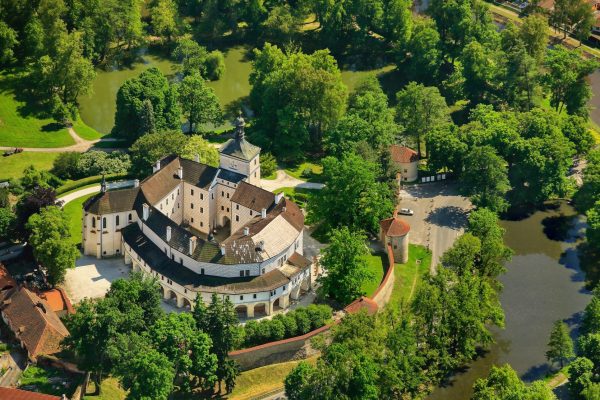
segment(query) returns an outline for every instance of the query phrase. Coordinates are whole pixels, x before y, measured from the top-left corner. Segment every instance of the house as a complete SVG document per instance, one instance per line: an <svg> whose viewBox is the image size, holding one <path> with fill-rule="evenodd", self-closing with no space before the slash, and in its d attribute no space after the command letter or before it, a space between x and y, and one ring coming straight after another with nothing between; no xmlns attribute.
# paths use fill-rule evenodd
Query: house
<svg viewBox="0 0 600 400"><path fill-rule="evenodd" d="M388 245L391 246L395 261L401 263L405 263L408 261L409 253L409 239L410 225L402 219L398 217L397 212L395 210L393 217L380 221L380 239L384 246L385 252L388 253Z"/></svg>
<svg viewBox="0 0 600 400"><path fill-rule="evenodd" d="M4 387L0 387L0 399L5 400L66 400L65 396L61 397L50 395L18 389Z"/></svg>
<svg viewBox="0 0 600 400"><path fill-rule="evenodd" d="M60 344L63 339L68 336L69 332L47 302L25 287L12 287L0 291L0 315L21 345L27 351L30 361L35 362L40 355L49 355L57 353L61 350Z"/></svg>
<svg viewBox="0 0 600 400"><path fill-rule="evenodd" d="M127 189L107 190L104 184L101 192L84 203L82 238L84 253L98 257L124 256L125 263L158 279L164 299L174 299L178 307L192 308L198 295L208 303L213 293L231 300L239 314L252 317L258 314L269 315L278 308L284 309L311 286L311 261L303 256L304 215L299 207L281 194L274 194L257 186L260 181L260 148L245 140L243 117L236 120L236 136L220 147L220 164L218 168L174 156L168 156L156 162L151 176Z"/></svg>
<svg viewBox="0 0 600 400"><path fill-rule="evenodd" d="M397 145L392 145L389 150L391 162L398 167L402 182L412 182L418 180L418 171L419 157L417 152L405 146Z"/></svg>

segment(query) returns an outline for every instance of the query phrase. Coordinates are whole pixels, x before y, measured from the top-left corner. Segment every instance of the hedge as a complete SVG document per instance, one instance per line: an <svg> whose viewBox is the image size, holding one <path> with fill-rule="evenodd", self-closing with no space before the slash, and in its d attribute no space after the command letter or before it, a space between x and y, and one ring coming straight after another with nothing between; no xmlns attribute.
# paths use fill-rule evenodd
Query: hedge
<svg viewBox="0 0 600 400"><path fill-rule="evenodd" d="M92 184L99 183L103 180L101 175L97 175L73 181L69 181L56 189L56 194L60 195L73 190ZM115 181L123 179L131 178L131 175L126 173L124 174L110 174L105 176L106 181Z"/></svg>
<svg viewBox="0 0 600 400"><path fill-rule="evenodd" d="M316 305L312 304L307 307L297 309L284 314L278 314L270 320L252 321L248 321L243 328L243 335L242 348L246 348L255 346L270 342L302 335L319 328L323 326L331 319L332 313L331 307L324 305Z"/></svg>

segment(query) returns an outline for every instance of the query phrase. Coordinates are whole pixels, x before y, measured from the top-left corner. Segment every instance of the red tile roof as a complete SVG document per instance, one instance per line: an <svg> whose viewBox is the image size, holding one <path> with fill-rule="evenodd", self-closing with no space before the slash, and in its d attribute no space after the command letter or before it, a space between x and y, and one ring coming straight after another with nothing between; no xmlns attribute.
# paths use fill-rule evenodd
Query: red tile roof
<svg viewBox="0 0 600 400"><path fill-rule="evenodd" d="M394 237L405 236L410 230L410 225L405 221L398 217L393 217L381 221L380 226L384 234L389 237Z"/></svg>
<svg viewBox="0 0 600 400"><path fill-rule="evenodd" d="M60 351L60 343L69 333L59 318L46 301L39 297L34 293L25 288L16 288L7 293L1 311L8 321L11 329L22 343L23 342L31 357L35 358L39 355L43 354L47 355L56 353Z"/></svg>
<svg viewBox="0 0 600 400"><path fill-rule="evenodd" d="M390 146L391 161L398 163L406 163L417 162L419 159L417 152L407 147L398 145L394 145Z"/></svg>
<svg viewBox="0 0 600 400"><path fill-rule="evenodd" d="M60 400L61 397L50 395L33 392L23 390L19 389L0 387L0 399L5 400Z"/></svg>

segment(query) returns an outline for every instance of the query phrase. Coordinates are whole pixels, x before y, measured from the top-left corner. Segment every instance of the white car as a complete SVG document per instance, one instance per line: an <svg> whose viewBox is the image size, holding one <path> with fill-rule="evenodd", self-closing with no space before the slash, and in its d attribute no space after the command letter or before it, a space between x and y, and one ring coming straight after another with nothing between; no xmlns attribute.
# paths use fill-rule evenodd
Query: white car
<svg viewBox="0 0 600 400"><path fill-rule="evenodd" d="M407 215L411 216L414 215L414 211L410 209L406 208L403 208L399 209L399 214L403 215Z"/></svg>

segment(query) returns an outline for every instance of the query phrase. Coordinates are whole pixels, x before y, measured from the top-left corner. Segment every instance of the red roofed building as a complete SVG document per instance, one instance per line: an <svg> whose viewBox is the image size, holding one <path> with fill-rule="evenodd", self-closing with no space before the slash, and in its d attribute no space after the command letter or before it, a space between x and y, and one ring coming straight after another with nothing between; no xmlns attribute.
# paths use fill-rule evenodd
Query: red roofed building
<svg viewBox="0 0 600 400"><path fill-rule="evenodd" d="M0 399L5 400L57 400L66 399L66 397L61 397L34 392L17 389L12 388L0 387Z"/></svg>
<svg viewBox="0 0 600 400"><path fill-rule="evenodd" d="M411 182L417 180L418 176L418 170L419 158L417 152L405 146L393 145L390 148L390 157L392 162L398 166L400 170L401 180L405 182Z"/></svg>
<svg viewBox="0 0 600 400"><path fill-rule="evenodd" d="M393 217L380 221L380 238L384 246L386 253L388 252L388 245L392 247L394 258L397 262L404 263L408 262L409 248L408 246L409 242L410 225L405 221L397 216L396 210Z"/></svg>

